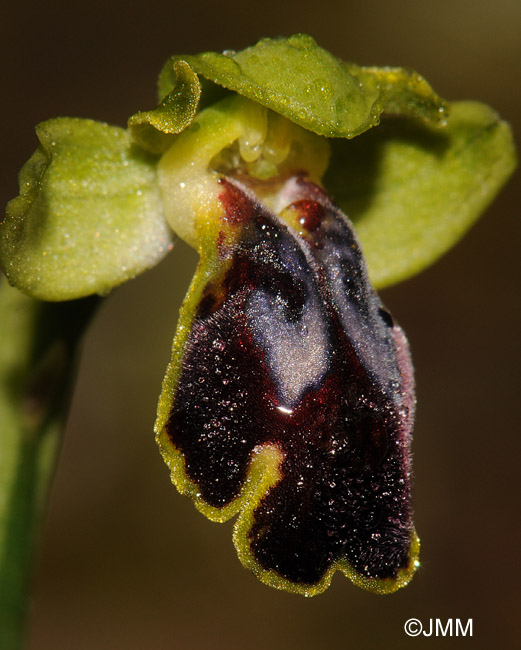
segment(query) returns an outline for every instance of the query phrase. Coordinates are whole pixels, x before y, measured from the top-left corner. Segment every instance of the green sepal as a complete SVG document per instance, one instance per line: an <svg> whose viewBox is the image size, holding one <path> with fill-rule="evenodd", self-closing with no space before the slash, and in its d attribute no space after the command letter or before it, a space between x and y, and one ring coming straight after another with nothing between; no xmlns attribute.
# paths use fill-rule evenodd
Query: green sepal
<svg viewBox="0 0 521 650"><path fill-rule="evenodd" d="M196 114L201 93L201 85L197 75L186 61L175 61L169 71L170 89L162 98L161 102L156 109L144 112L139 112L131 116L128 121L128 127L132 138L141 146L147 150L157 154L164 153L172 143L172 136L181 132L192 122Z"/></svg>
<svg viewBox="0 0 521 650"><path fill-rule="evenodd" d="M436 128L411 120L388 120L363 137L350 142L335 142L330 166L323 184L354 223L365 254L373 284L378 287L388 286L414 275L430 265L459 240L491 202L513 171L516 163L516 156L510 127L489 107L476 102L459 102L452 104L446 127Z"/></svg>
<svg viewBox="0 0 521 650"><path fill-rule="evenodd" d="M172 247L172 234L165 221L155 170L157 160L132 143L126 130L90 120L67 118L58 118L39 124L35 129L41 144L22 169L19 176L20 195L8 203L5 220L0 224L0 264L11 284L35 298L52 301L73 299L95 293L105 294L114 287L156 264Z"/></svg>
<svg viewBox="0 0 521 650"><path fill-rule="evenodd" d="M361 67L345 62L344 67L354 76L361 80L364 85L372 85L378 88L379 94L377 110L381 113L404 116L421 120L434 124L444 125L449 111L449 104L438 96L424 78L413 70L407 68L393 67Z"/></svg>
<svg viewBox="0 0 521 650"><path fill-rule="evenodd" d="M351 138L378 124L382 112L397 112L437 123L444 119L445 104L432 90L425 80L415 73L397 68L367 68L345 63L317 45L312 37L301 34L284 39L263 39L254 46L239 52L228 51L223 54L209 52L197 55L174 56L166 64L160 76L159 89L161 97L172 89L170 72L173 62L181 59L189 63L198 74L213 82L247 97L279 113L299 125L322 136Z"/></svg>

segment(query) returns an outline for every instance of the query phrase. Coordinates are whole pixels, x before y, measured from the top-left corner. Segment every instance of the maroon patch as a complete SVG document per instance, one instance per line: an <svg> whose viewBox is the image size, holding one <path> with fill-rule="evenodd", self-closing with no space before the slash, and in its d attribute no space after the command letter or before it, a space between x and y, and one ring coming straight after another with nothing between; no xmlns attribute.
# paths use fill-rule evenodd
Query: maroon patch
<svg viewBox="0 0 521 650"><path fill-rule="evenodd" d="M252 220L255 209L254 201L248 196L235 184L222 177L218 182L224 187L224 191L219 194L219 198L225 209L225 220L232 224L237 224L246 223Z"/></svg>
<svg viewBox="0 0 521 650"><path fill-rule="evenodd" d="M239 496L244 487L252 455L260 445L274 445L282 452L281 480L266 493L254 510L252 527L246 536L257 564L298 585L317 585L333 564L343 559L363 578L392 579L410 565L413 528L410 495L410 442L414 408L414 384L407 342L400 328L394 324L368 281L365 264L350 223L317 186L298 184L297 206L309 221L306 238L302 238L237 184L224 178L222 198L228 221L239 225L227 250L226 273L209 277L186 344L181 370L166 431L173 445L184 455L186 473L197 486L200 496L212 507L223 508Z"/></svg>
<svg viewBox="0 0 521 650"><path fill-rule="evenodd" d="M298 219L304 229L311 233L319 227L325 215L325 211L322 205L320 205L316 200L301 199L296 201L289 206L297 211L299 216Z"/></svg>

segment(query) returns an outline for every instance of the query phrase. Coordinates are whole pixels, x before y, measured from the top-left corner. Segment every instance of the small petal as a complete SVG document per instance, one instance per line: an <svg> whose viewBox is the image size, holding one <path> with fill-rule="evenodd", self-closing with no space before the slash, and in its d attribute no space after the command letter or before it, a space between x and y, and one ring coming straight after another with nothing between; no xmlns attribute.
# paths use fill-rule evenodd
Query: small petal
<svg viewBox="0 0 521 650"><path fill-rule="evenodd" d="M153 153L164 153L172 143L172 135L180 133L192 122L196 114L201 91L201 85L196 74L186 62L178 61L173 64L172 71L175 77L174 87L162 100L159 106L155 109L150 111L137 113L129 118L128 123L130 135L140 146Z"/></svg>

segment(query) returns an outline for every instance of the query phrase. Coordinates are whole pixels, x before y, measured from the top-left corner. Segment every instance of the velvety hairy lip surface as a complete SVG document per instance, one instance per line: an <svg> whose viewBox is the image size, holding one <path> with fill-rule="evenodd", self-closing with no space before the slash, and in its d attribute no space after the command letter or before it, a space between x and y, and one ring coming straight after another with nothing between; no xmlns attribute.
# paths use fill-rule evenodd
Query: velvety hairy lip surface
<svg viewBox="0 0 521 650"><path fill-rule="evenodd" d="M414 409L414 390L411 364L406 339L369 284L362 254L350 223L322 189L299 176L288 179L282 191L287 206L277 218L245 188L231 179L221 178L224 217L211 272L204 272L204 283L180 360L165 437L172 450L184 460L177 470L188 480L199 509L216 519L220 510L228 517L240 511L234 538L242 561L269 585L310 595L325 589L337 568L363 587L385 594L408 582L416 568L418 543L413 527L410 500L410 438ZM263 463L262 451L270 450L271 478L263 490L251 488L254 460Z"/></svg>

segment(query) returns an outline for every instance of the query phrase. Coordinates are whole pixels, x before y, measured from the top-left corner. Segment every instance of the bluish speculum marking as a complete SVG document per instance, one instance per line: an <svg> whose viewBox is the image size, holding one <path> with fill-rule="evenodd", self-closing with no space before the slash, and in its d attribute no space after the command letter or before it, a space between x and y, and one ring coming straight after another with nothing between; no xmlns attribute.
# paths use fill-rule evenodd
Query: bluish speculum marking
<svg viewBox="0 0 521 650"><path fill-rule="evenodd" d="M315 278L308 271L309 262L300 248L296 246L294 240L283 230L264 224L262 229L268 245L260 255L259 265L263 271L246 304L248 327L252 330L254 342L263 352L270 377L274 385L279 406L291 411L298 403L307 389L320 383L326 373L330 354L326 316L320 300ZM270 266L265 265L268 257L271 261Z"/></svg>
<svg viewBox="0 0 521 650"><path fill-rule="evenodd" d="M249 189L230 179L221 178L220 200L224 208L223 227L228 233L226 246L219 248L219 265L207 279L182 357L179 377L166 430L172 444L183 456L186 475L197 486L198 496L213 508L226 508L242 494L253 454L264 446L276 447L281 453L280 477L254 507L252 523L246 540L255 565L280 577L284 584L311 585L319 583L333 566L348 566L363 579L393 580L411 565L411 548L414 532L411 516L409 447L414 405L412 370L405 337L389 316L369 284L363 258L349 222L318 186L298 176L286 180L279 195L286 202L280 218L258 202ZM236 214L248 215L242 222Z"/></svg>

